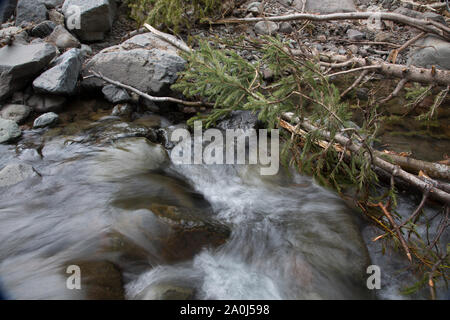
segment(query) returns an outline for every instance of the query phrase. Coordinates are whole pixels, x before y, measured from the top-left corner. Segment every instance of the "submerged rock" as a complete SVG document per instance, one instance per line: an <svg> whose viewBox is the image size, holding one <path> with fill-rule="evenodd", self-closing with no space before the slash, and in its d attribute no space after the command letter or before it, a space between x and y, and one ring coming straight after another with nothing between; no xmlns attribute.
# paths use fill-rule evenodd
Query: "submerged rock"
<svg viewBox="0 0 450 320"><path fill-rule="evenodd" d="M111 113L112 116L119 116L130 117L134 109L132 105L127 103L123 103L125 104L119 104L114 107Z"/></svg>
<svg viewBox="0 0 450 320"><path fill-rule="evenodd" d="M11 120L7 120L0 118L0 143L4 143L9 142L16 139L20 137L22 133L16 122L15 122Z"/></svg>
<svg viewBox="0 0 450 320"><path fill-rule="evenodd" d="M1 170L0 171L0 187L10 186L16 184L25 180L33 176L37 175L32 166L24 163L14 163L8 165Z"/></svg>
<svg viewBox="0 0 450 320"><path fill-rule="evenodd" d="M105 76L123 83L146 93L155 94L162 94L168 90L170 85L176 81L177 77L177 73L183 70L186 62L177 54L176 48L159 39L151 33L147 33L133 37L120 45L105 49L89 60L84 70L85 75L89 74L88 70L93 70L103 74ZM102 80L91 78L83 81L83 84L88 87L102 88L106 83Z"/></svg>
<svg viewBox="0 0 450 320"><path fill-rule="evenodd" d="M56 114L52 112L48 112L43 114L36 119L35 120L33 126L33 128L41 128L49 126L51 126L57 123L59 119L59 116Z"/></svg>
<svg viewBox="0 0 450 320"><path fill-rule="evenodd" d="M10 46L6 46L0 49L0 100L7 98L15 92L25 88L31 79L41 72L56 55L56 48L52 45L44 43L26 45L16 44Z"/></svg>
<svg viewBox="0 0 450 320"><path fill-rule="evenodd" d="M191 287L186 286L182 286L174 284L164 283L159 284L151 285L143 290L142 292L132 299L147 300L193 300L195 297L195 289Z"/></svg>
<svg viewBox="0 0 450 320"><path fill-rule="evenodd" d="M93 300L124 300L124 292L122 275L119 269L111 262L102 260L103 261L76 261L67 263L67 265L76 265L80 267L81 273L81 286L80 293L84 299ZM65 268L63 271L66 276L67 274Z"/></svg>
<svg viewBox="0 0 450 320"><path fill-rule="evenodd" d="M82 64L81 51L78 49L71 49L58 58L55 62L56 65L42 74L34 80L33 87L37 93L47 93L59 95L72 95L75 91L78 78L81 71Z"/></svg>
<svg viewBox="0 0 450 320"><path fill-rule="evenodd" d="M151 142L147 139L142 137L131 137L129 138L124 138L112 143L112 145L102 150L94 161L92 169L93 177L102 180L112 181L137 174L165 168L170 162L169 157L165 149L160 145Z"/></svg>
<svg viewBox="0 0 450 320"><path fill-rule="evenodd" d="M8 104L1 110L0 114L1 118L14 121L14 122L19 123L23 122L29 115L31 111L30 107L26 105L14 104Z"/></svg>

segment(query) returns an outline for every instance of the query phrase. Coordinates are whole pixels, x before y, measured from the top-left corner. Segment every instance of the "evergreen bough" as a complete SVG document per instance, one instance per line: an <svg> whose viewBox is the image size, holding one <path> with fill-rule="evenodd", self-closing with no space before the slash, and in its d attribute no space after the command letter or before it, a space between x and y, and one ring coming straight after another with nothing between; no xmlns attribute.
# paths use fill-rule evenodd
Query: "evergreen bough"
<svg viewBox="0 0 450 320"><path fill-rule="evenodd" d="M128 4L131 9L131 15L139 24L148 23L155 26L163 25L166 27L171 29L175 32L179 32L181 28L190 28L197 22L220 16L222 7L223 1L219 0L127 0Z"/></svg>

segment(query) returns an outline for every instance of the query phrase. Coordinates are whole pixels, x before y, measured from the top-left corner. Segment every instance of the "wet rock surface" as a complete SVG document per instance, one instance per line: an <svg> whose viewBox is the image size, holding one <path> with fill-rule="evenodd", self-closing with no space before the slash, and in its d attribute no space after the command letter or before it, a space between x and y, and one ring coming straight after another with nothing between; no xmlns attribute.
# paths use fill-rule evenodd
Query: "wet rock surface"
<svg viewBox="0 0 450 320"><path fill-rule="evenodd" d="M58 115L52 112L48 112L43 114L37 118L35 120L33 124L33 128L42 128L54 125L58 122L59 118Z"/></svg>
<svg viewBox="0 0 450 320"><path fill-rule="evenodd" d="M12 141L20 137L21 135L21 131L17 124L13 121L0 118L0 143L4 143Z"/></svg>
<svg viewBox="0 0 450 320"><path fill-rule="evenodd" d="M29 115L31 111L30 107L26 105L12 104L10 104L3 107L0 112L0 117L7 120L11 120L19 124L23 122Z"/></svg>
<svg viewBox="0 0 450 320"><path fill-rule="evenodd" d="M0 188L16 184L21 182L29 178L37 175L32 166L24 163L14 163L8 165L0 170Z"/></svg>

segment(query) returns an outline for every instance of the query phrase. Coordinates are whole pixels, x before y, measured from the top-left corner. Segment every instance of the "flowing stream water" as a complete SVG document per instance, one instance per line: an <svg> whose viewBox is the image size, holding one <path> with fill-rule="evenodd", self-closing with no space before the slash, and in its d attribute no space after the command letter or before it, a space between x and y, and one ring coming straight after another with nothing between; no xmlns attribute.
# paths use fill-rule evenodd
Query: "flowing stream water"
<svg viewBox="0 0 450 320"><path fill-rule="evenodd" d="M67 299L92 298L160 299L179 298L204 299L342 299L405 298L398 293L399 287L417 280L406 268L407 263L401 253L391 250L385 255L381 255L381 248L370 240L381 233L362 219L335 194L317 185L311 178L294 173L281 171L277 176L262 177L256 165L174 165L161 146L149 142L153 122L165 122L156 117L137 125L112 117L101 118L101 114L76 122L67 122L49 130L28 130L17 145L0 145L0 169L10 163L28 163L36 170L35 175L15 185L0 188L0 286L7 297L14 299ZM368 290L366 267L372 264L380 265L382 272L382 290ZM66 287L67 269L71 264L81 267L82 290L70 290ZM405 212L412 207L406 195L402 200Z"/></svg>

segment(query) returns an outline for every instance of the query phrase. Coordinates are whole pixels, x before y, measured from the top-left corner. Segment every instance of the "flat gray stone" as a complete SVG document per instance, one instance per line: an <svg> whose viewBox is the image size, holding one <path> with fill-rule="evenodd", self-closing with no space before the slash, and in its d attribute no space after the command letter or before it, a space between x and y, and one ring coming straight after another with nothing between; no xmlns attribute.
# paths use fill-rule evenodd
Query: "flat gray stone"
<svg viewBox="0 0 450 320"><path fill-rule="evenodd" d="M46 6L42 3L38 1L34 0L19 0L17 5L16 12L16 25L19 26L25 23L27 24L32 23L37 24L47 20L47 10Z"/></svg>
<svg viewBox="0 0 450 320"><path fill-rule="evenodd" d="M81 50L77 49L71 49L59 57L55 62L55 66L45 72L33 81L33 87L36 92L41 93L46 93L60 95L70 95L74 93L78 79L82 66Z"/></svg>
<svg viewBox="0 0 450 320"><path fill-rule="evenodd" d="M21 136L21 131L17 123L11 120L6 120L2 118L0 118L0 143L4 143L9 142L18 138Z"/></svg>
<svg viewBox="0 0 450 320"><path fill-rule="evenodd" d="M10 46L6 46L0 49L0 100L7 98L15 92L25 88L32 79L41 72L56 55L56 48L52 45L44 43L40 43L38 44L32 44L28 45L14 44Z"/></svg>
<svg viewBox="0 0 450 320"><path fill-rule="evenodd" d="M444 70L450 70L450 43L434 35L430 35L425 38L420 40L415 43L416 46L420 47L420 48L412 52L409 57L408 63L416 66L426 68L430 68L434 65L436 68Z"/></svg>
<svg viewBox="0 0 450 320"><path fill-rule="evenodd" d="M49 126L51 126L57 123L59 119L59 116L56 114L52 112L48 112L48 113L43 114L34 120L33 128L41 128Z"/></svg>
<svg viewBox="0 0 450 320"><path fill-rule="evenodd" d="M20 104L9 104L5 106L4 106L0 112L0 117L7 120L11 120L19 124L23 122L29 115L31 111L31 109L29 106Z"/></svg>
<svg viewBox="0 0 450 320"><path fill-rule="evenodd" d="M37 176L37 174L31 165L23 163L14 163L6 166L0 171L0 187L4 187L14 185L27 179L34 176Z"/></svg>
<svg viewBox="0 0 450 320"><path fill-rule="evenodd" d="M86 41L94 41L103 40L106 32L110 31L116 12L116 4L115 0L65 0L62 9L66 19L66 24L69 30L75 32L80 39ZM74 13L73 6L79 7L80 24L78 27L73 19L75 17Z"/></svg>

